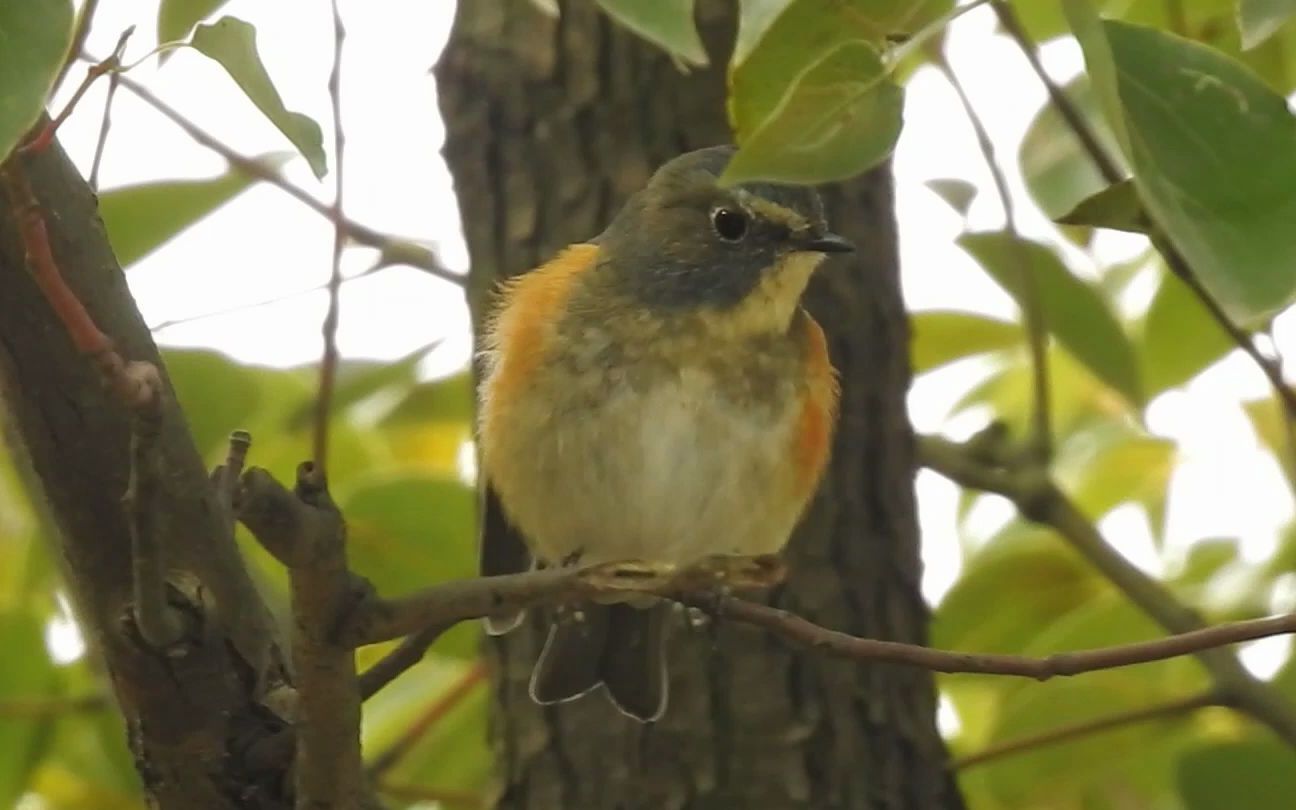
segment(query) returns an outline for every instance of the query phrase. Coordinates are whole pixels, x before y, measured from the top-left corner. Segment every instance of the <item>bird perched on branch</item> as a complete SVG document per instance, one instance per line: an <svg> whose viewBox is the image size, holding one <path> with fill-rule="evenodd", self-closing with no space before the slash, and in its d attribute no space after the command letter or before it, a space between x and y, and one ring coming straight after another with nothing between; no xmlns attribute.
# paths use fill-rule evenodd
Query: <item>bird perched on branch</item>
<svg viewBox="0 0 1296 810"><path fill-rule="evenodd" d="M851 243L827 230L821 201L811 188L760 183L721 187L717 181L734 149L717 147L687 153L663 165L596 239L570 246L545 264L506 283L484 335L479 415L480 454L488 518L508 525L483 532L482 575L513 573L529 567L631 561L685 567L717 555L762 555L780 552L816 489L828 457L839 391L822 329L801 306L802 291L825 254L853 250ZM532 676L530 694L542 704L571 700L603 684L618 709L644 722L658 719L666 707L663 604L637 602L589 605L558 614ZM507 632L521 617L497 616L487 623L493 633Z"/></svg>

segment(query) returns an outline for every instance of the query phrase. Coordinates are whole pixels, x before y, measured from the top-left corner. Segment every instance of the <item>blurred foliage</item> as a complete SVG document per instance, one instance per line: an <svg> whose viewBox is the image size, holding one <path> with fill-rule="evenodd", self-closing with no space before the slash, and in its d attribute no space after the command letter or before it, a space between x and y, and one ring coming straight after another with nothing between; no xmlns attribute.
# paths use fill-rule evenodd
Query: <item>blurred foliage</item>
<svg viewBox="0 0 1296 810"><path fill-rule="evenodd" d="M1121 262L1103 262L1092 248L1096 228L1144 229L1135 214L1146 207L1227 309L1250 325L1263 324L1296 297L1296 242L1289 237L1296 191L1296 125L1282 98L1296 86L1296 4L1282 0L1069 0L1013 3L1026 31L1039 41L1079 33L1089 69L1064 89L1131 179L1112 186L1096 171L1054 106L1044 105L1032 116L1016 159L1031 202L1061 226L1048 240L1020 240L1003 231L966 232L956 242L1013 301L1022 301L1021 268L1031 272L1048 322L1056 479L1094 522L1130 509L1147 519L1163 583L1211 622L1290 608L1296 584L1296 524L1286 527L1267 560L1243 552L1239 537L1209 537L1182 549L1165 545L1168 499L1185 454L1174 441L1147 431L1147 408L1163 395L1197 384L1236 347L1191 291L1150 249ZM852 175L885 158L901 131L904 82L940 37L953 0L741 0L737 49L729 66L728 114L742 152L731 175L820 181ZM473 573L475 498L459 468L470 436L472 389L468 371L433 380L420 373L428 346L390 363L345 361L340 368L333 422L331 484L350 522L352 565L386 594ZM12 460L0 457L0 676L0 809L33 792L49 809L142 807L121 721L98 697L107 688L92 654L55 661L47 637L64 622L47 518L25 496ZM1134 725L984 762L959 773L969 806L979 810L1135 808L1206 810L1287 808L1296 792L1296 756L1229 710L1215 708ZM1157 637L1163 633L1051 531L1012 518L988 530L971 516L998 498L964 491L958 506L962 572L935 610L931 643L953 649L1039 655ZM1198 694L1209 685L1196 660L1177 660L1038 684L1007 678L941 676L938 684L959 718L949 743L957 757L1066 725ZM253 463L281 472L292 469L308 447L316 381L314 368L275 369L242 364L211 350L168 349L166 366L204 458L217 462L232 428L253 433ZM1021 319L944 309L912 313L914 373L963 380L947 419L992 419L1020 437L1029 426L1032 384ZM255 27L232 17L206 24L224 0L163 0L157 22L160 39L184 39L221 64L320 175L327 159L317 124L285 106L258 56ZM206 181L167 181L102 193L103 221L124 265L177 236L248 187L249 179L231 173ZM70 5L54 0L17 14L18 4L0 2L0 33L23 46L0 50L0 154L33 122L71 34ZM477 686L426 732L393 771L394 782L449 792L484 793L492 764L484 740L488 694ZM439 641L427 659L368 703L363 731L369 757L388 749L476 667L477 627L466 623ZM598 0L614 19L694 66L706 58L691 18L693 1ZM1258 444L1296 482L1291 433L1273 397L1244 404ZM280 612L286 601L284 573L262 550L241 538L257 579ZM964 219L981 189L971 177L946 177L928 183ZM1296 657L1289 656L1272 682L1296 701ZM378 659L391 644L359 651L362 667Z"/></svg>

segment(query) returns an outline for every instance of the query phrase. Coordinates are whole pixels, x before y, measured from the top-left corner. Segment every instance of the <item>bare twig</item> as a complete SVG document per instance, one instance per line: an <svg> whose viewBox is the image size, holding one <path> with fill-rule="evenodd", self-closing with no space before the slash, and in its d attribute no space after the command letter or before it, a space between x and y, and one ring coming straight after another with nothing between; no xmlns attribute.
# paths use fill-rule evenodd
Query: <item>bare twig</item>
<svg viewBox="0 0 1296 810"><path fill-rule="evenodd" d="M328 287L328 307L322 326L323 347L315 405L316 409L313 442L315 463L322 475L327 469L327 452L331 407L339 357L337 338L340 313L341 259L346 240L343 211L345 137L342 123L340 97L341 67L345 31L336 0L332 1L334 32L334 60L328 83L334 129L335 161L335 193L331 213L334 229L334 238Z"/></svg>
<svg viewBox="0 0 1296 810"><path fill-rule="evenodd" d="M1011 500L1026 519L1051 527L1135 604L1169 632L1196 638L1208 629L1196 613L1178 601L1167 589L1133 565L1106 541L1094 525L1045 473L1031 464L1018 468L989 465L953 442L925 436L919 442L919 454L922 464L966 487L997 493ZM1237 708L1270 728L1291 745L1296 746L1296 712L1286 698L1269 685L1251 676L1232 653L1207 643L1184 652L1194 652L1214 679L1217 693L1233 703Z"/></svg>
<svg viewBox="0 0 1296 810"><path fill-rule="evenodd" d="M328 289L330 282L327 280L311 287L247 303L233 305L188 316L165 320L149 327L153 333L176 326L284 302L308 294ZM367 277L392 266L381 259L372 266L355 275L344 277L340 282L344 284Z"/></svg>
<svg viewBox="0 0 1296 810"><path fill-rule="evenodd" d="M292 652L297 692L296 755L295 778L298 807L361 807L366 788L360 746L360 704L353 650L332 641L335 619L350 612L353 595L346 559L344 523L317 470L309 461L299 466L295 490L290 494L266 472L255 467L244 472L236 501L239 518L268 550L289 568L293 623Z"/></svg>
<svg viewBox="0 0 1296 810"><path fill-rule="evenodd" d="M376 780L398 763L424 735L465 699L484 680L486 672L484 664L477 662L472 665L435 701L417 718L391 746L379 754L368 767L369 777Z"/></svg>
<svg viewBox="0 0 1296 810"><path fill-rule="evenodd" d="M1050 373L1047 354L1048 336L1040 294L1029 254L1016 227L1015 209L1007 182L988 133L958 77L949 64L942 50L933 48L935 62L955 91L975 133L979 149L991 175L1005 216L1005 230L1011 241L1010 248L1019 278L1020 300L1032 367L1033 395L1032 421L1033 427L1029 450L1037 463L1046 463L1052 454L1050 391Z"/></svg>
<svg viewBox="0 0 1296 810"><path fill-rule="evenodd" d="M198 127L143 86L124 75L119 78L122 86L170 120L198 144L221 155L234 167L283 191L322 216L334 221L332 207L321 202L299 187L287 181L277 171L235 151L215 137ZM385 264L409 265L461 287L467 283L464 277L445 268L432 251L411 241L385 234L349 219L343 219L342 223L347 237L357 243L380 250Z"/></svg>
<svg viewBox="0 0 1296 810"><path fill-rule="evenodd" d="M67 55L52 86L53 90L51 95L60 88L84 46L92 26L94 17L100 0L86 0L80 12Z"/></svg>
<svg viewBox="0 0 1296 810"><path fill-rule="evenodd" d="M15 151L24 154L36 154L47 148L52 142L57 130L70 115L89 88L99 77L119 70L121 65L120 59L129 38L134 32L134 26L128 28L122 33L112 54L108 58L90 66L84 79L62 110L53 118L45 121L43 126L36 130L36 134Z"/></svg>
<svg viewBox="0 0 1296 810"><path fill-rule="evenodd" d="M1207 692L1199 695L1163 703L1131 711L1124 711L1082 722L1057 728L1038 734L996 744L976 753L952 760L951 767L958 771L1003 758L1115 729L1159 719L1182 716L1206 707L1227 705L1213 692Z"/></svg>
<svg viewBox="0 0 1296 810"><path fill-rule="evenodd" d="M92 190L98 191L98 179L108 135L111 125L111 112L116 93L120 83L120 72L114 71L109 74L109 82L104 103L104 108L89 176L87 181Z"/></svg>
<svg viewBox="0 0 1296 810"><path fill-rule="evenodd" d="M404 638L397 647L359 676L359 688L362 699L368 699L398 677L421 661L433 643L451 627L452 623L430 625Z"/></svg>

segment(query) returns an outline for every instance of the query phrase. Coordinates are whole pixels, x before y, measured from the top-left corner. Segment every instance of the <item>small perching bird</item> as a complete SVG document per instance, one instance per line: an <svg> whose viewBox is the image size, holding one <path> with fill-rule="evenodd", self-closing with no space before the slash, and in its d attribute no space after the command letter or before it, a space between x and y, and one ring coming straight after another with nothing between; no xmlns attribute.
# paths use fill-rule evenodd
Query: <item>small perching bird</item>
<svg viewBox="0 0 1296 810"><path fill-rule="evenodd" d="M488 514L508 522L506 530L485 531L481 555L482 575L513 573L531 566L639 561L683 568L717 555L762 556L780 552L819 484L828 457L839 392L822 330L800 304L808 279L827 253L850 251L853 245L827 230L821 200L810 188L762 183L722 187L716 183L734 149L715 147L684 154L661 167L598 238L567 248L545 264L506 283L484 336L478 432ZM643 597L637 601L590 605L558 615L532 676L531 696L541 704L570 700L602 684L620 710L642 721L656 720L667 707L663 605ZM493 632L507 632L519 617L497 617L488 622Z"/></svg>

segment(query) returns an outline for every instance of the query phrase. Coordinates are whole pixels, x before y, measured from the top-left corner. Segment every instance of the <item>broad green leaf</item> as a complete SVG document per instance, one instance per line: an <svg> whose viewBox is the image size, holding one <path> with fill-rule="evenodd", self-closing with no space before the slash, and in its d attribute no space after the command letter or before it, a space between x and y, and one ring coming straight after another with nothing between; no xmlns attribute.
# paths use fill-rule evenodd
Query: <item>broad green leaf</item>
<svg viewBox="0 0 1296 810"><path fill-rule="evenodd" d="M211 350L195 349L166 349L163 353L166 370L200 453L209 458L219 455L228 442L229 433L236 429L251 429L249 420L263 401L255 370L242 365L225 355ZM254 444L259 437L253 434Z"/></svg>
<svg viewBox="0 0 1296 810"><path fill-rule="evenodd" d="M915 373L920 374L959 359L1021 344L1024 335L1018 325L973 313L954 311L924 311L913 314L911 318L912 337L910 347L911 364Z"/></svg>
<svg viewBox="0 0 1296 810"><path fill-rule="evenodd" d="M208 17L229 1L227 0L161 0L158 11L157 28L157 38L159 43L177 42L186 38L197 24ZM162 59L169 55L163 52Z"/></svg>
<svg viewBox="0 0 1296 810"><path fill-rule="evenodd" d="M1127 502L1158 504L1164 502L1166 491L1178 456L1175 442L1134 431L1122 423L1111 423L1085 433L1084 438L1070 443L1064 449L1064 457L1059 460L1059 476L1074 500L1091 519L1098 519L1116 507Z"/></svg>
<svg viewBox="0 0 1296 810"><path fill-rule="evenodd" d="M1163 271L1160 286L1153 299L1142 325L1140 343L1144 381L1149 397L1185 383L1234 349L1233 342L1197 298L1177 276Z"/></svg>
<svg viewBox="0 0 1296 810"><path fill-rule="evenodd" d="M437 422L465 422L472 418L473 410L473 383L470 375L466 372L452 376L416 385L409 392L383 419L381 425L388 426Z"/></svg>
<svg viewBox="0 0 1296 810"><path fill-rule="evenodd" d="M1016 653L1027 649L1044 628L1103 592L1109 586L1053 533L1031 525L1012 523L968 560L959 578L937 607L931 627L931 645L943 649ZM1012 604L1012 610L985 611L985 604Z"/></svg>
<svg viewBox="0 0 1296 810"><path fill-rule="evenodd" d="M1296 299L1296 245L1290 237L1290 224L1296 216L1296 197L1289 192L1296 184L1296 123L1285 102L1246 67L1215 50L1163 32L1116 21L1100 21L1087 0L1064 0L1103 108L1132 167L1140 195L1153 220L1186 259L1206 287L1232 317L1251 324L1277 312Z"/></svg>
<svg viewBox="0 0 1296 810"><path fill-rule="evenodd" d="M673 54L696 65L705 66L708 62L707 54L694 24L694 0L659 0L649 3L638 0L598 0L600 6L614 19L637 34Z"/></svg>
<svg viewBox="0 0 1296 810"><path fill-rule="evenodd" d="M926 181L925 185L944 200L949 205L965 218L978 192L977 187L972 183L965 180L953 178L943 178Z"/></svg>
<svg viewBox="0 0 1296 810"><path fill-rule="evenodd" d="M1289 481L1296 482L1296 465L1292 461L1293 444L1289 436L1283 407L1276 400L1276 394L1265 398L1244 402L1243 408L1260 442L1271 451ZM1296 550L1296 535L1293 535L1293 549Z"/></svg>
<svg viewBox="0 0 1296 810"><path fill-rule="evenodd" d="M122 187L103 192L99 196L100 213L119 264L125 269L240 194L256 182L257 178L231 167L224 175L208 180L173 180ZM262 163L272 169L282 165L289 155L279 153L261 158Z"/></svg>
<svg viewBox="0 0 1296 810"><path fill-rule="evenodd" d="M257 52L256 33L254 26L234 17L226 16L216 22L197 26L190 43L194 48L221 64L248 97L275 126L286 136L307 160L316 177L321 178L327 173L327 161L323 146L322 133L318 124L306 115L286 109Z"/></svg>
<svg viewBox="0 0 1296 810"><path fill-rule="evenodd" d="M1064 796L1076 802L1065 807L1107 807L1120 804L1116 797L1126 798L1133 807L1152 807L1173 785L1175 760L1185 741L1193 739L1197 717L1186 717L1126 726L1048 746L1038 746L984 766L987 791L1006 808L1048 807L1050 796ZM1121 711L1132 711L1171 697L1194 694L1207 684L1197 662L1185 658L1139 666L1089 673L1082 677L1054 679L1041 684L1017 680L1008 686L989 744L1005 743ZM1041 630L1026 654L1045 655L1157 638L1164 632L1132 606L1124 596L1108 588Z"/></svg>
<svg viewBox="0 0 1296 810"><path fill-rule="evenodd" d="M406 394L413 387L418 367L427 354L435 348L435 344L421 347L397 360L388 362L362 361L343 361L338 364L336 385L333 394L332 405L335 414L378 392L397 386ZM300 404L288 418L287 423L290 428L297 429L310 425L315 417L316 409L314 400Z"/></svg>
<svg viewBox="0 0 1296 810"><path fill-rule="evenodd" d="M1185 753L1179 761L1178 782L1180 797L1186 810L1288 810L1296 793L1296 754L1276 741L1266 738L1251 737L1245 740L1206 744Z"/></svg>
<svg viewBox="0 0 1296 810"><path fill-rule="evenodd" d="M47 96L63 62L71 40L73 25L72 4L66 0L42 0L38 2L0 2L0 161L4 160L37 119L45 106Z"/></svg>
<svg viewBox="0 0 1296 810"><path fill-rule="evenodd" d="M1277 32L1296 12L1296 0L1238 0L1237 11L1237 23L1241 35L1243 48L1248 50L1257 46Z"/></svg>
<svg viewBox="0 0 1296 810"><path fill-rule="evenodd" d="M891 81L876 49L864 41L841 43L799 74L776 106L764 112L746 137L739 136L739 149L726 168L721 183L734 183L756 179L795 183L814 184L844 179L865 171L889 156L902 126L903 91Z"/></svg>
<svg viewBox="0 0 1296 810"><path fill-rule="evenodd" d="M1019 150L1019 160L1025 184L1033 199L1050 219L1063 216L1083 200L1101 191L1108 184L1056 107L1046 101L1030 123ZM1119 148L1109 128L1098 114L1097 104L1088 77L1082 74L1062 89L1072 104L1090 124L1099 142L1114 159L1120 159ZM1058 4L1052 2L1040 4L1054 7Z"/></svg>
<svg viewBox="0 0 1296 810"><path fill-rule="evenodd" d="M1104 189L1080 201L1076 207L1056 220L1060 224L1077 225L1136 233L1147 233L1147 226L1144 220L1142 204L1138 196L1137 188L1132 180L1126 179Z"/></svg>
<svg viewBox="0 0 1296 810"><path fill-rule="evenodd" d="M880 45L891 35L911 35L938 20L955 6L953 0L740 0L739 30L731 64L736 67L745 64L750 56L756 59L798 60L797 68L813 60L815 54L848 39L864 39ZM784 83L795 68L781 78Z"/></svg>
<svg viewBox="0 0 1296 810"><path fill-rule="evenodd" d="M36 615L23 611L0 612L0 649L5 650L5 664L0 669L0 702L37 701L55 696L59 690L58 675L45 649L41 623ZM44 713L26 717L5 717L0 726L0 807L13 807L26 788L32 767L40 760L56 713Z"/></svg>
<svg viewBox="0 0 1296 810"><path fill-rule="evenodd" d="M1222 569L1239 559L1239 541L1235 538L1213 538L1195 541L1189 551L1182 570L1174 577L1176 584L1197 587L1204 586Z"/></svg>
<svg viewBox="0 0 1296 810"><path fill-rule="evenodd" d="M1016 241L1006 232L966 233L957 240L1022 307L1025 301L1021 265L1025 263L1034 280L1043 317L1048 329L1066 349L1104 381L1137 405L1143 403L1143 390L1133 346L1098 288L1078 278L1068 271L1054 252L1042 244L1024 240Z"/></svg>

